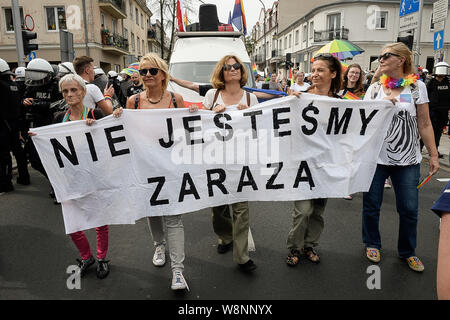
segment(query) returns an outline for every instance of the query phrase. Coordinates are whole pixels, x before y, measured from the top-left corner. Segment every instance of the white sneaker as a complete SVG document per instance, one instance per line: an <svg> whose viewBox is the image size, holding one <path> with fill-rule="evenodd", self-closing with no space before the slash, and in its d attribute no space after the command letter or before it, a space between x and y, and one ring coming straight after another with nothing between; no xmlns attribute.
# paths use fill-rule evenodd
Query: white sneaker
<svg viewBox="0 0 450 320"><path fill-rule="evenodd" d="M386 178L384 186L385 189L389 189L393 187L392 186L388 178L387 180Z"/></svg>
<svg viewBox="0 0 450 320"><path fill-rule="evenodd" d="M159 267L164 266L166 261L165 256L165 245L163 244L161 244L156 247L155 252L153 258L153 265L157 267Z"/></svg>
<svg viewBox="0 0 450 320"><path fill-rule="evenodd" d="M174 270L173 272L173 276L171 285L171 289L174 290L182 290L187 289L189 292L189 288L185 279L182 273L182 271L178 270Z"/></svg>

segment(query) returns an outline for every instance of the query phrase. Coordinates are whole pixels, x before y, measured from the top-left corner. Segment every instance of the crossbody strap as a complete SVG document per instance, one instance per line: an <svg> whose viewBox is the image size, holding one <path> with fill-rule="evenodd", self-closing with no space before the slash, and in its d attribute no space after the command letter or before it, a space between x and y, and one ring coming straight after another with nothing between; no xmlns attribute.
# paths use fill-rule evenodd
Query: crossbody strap
<svg viewBox="0 0 450 320"><path fill-rule="evenodd" d="M138 109L139 105L139 103L140 93L138 93L137 95L136 93L135 102L135 109Z"/></svg>

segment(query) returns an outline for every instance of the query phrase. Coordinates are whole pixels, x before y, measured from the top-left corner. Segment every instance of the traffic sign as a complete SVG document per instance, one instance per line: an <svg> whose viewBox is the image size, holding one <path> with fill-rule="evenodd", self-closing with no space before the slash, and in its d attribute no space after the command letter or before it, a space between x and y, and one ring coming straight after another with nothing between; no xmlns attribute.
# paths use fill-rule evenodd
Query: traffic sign
<svg viewBox="0 0 450 320"><path fill-rule="evenodd" d="M434 51L440 50L443 48L444 36L444 30L440 30L442 31L435 32L434 35Z"/></svg>
<svg viewBox="0 0 450 320"><path fill-rule="evenodd" d="M447 19L448 11L448 0L440 0L433 3L433 23L438 23L436 22L444 21Z"/></svg>
<svg viewBox="0 0 450 320"><path fill-rule="evenodd" d="M420 4L420 0L401 0L400 7L400 17L402 17L419 11Z"/></svg>
<svg viewBox="0 0 450 320"><path fill-rule="evenodd" d="M34 20L31 15L27 14L24 18L24 25L27 30L32 31L34 30L35 25Z"/></svg>
<svg viewBox="0 0 450 320"><path fill-rule="evenodd" d="M37 56L35 51L31 51L28 55L28 57L29 61L34 60L32 59L36 59Z"/></svg>
<svg viewBox="0 0 450 320"><path fill-rule="evenodd" d="M420 1L424 0L400 0L400 8L399 31L402 32L407 31L418 28L419 23L419 19Z"/></svg>

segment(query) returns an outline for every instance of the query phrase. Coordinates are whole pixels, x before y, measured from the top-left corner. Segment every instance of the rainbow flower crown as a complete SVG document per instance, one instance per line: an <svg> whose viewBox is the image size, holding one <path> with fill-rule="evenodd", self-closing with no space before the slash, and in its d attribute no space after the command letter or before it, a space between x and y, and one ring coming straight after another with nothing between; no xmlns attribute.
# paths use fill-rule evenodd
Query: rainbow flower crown
<svg viewBox="0 0 450 320"><path fill-rule="evenodd" d="M380 77L380 82L384 87L392 89L395 88L406 87L411 85L412 84L416 83L419 78L419 74L410 74L403 78L399 79L392 78L384 74Z"/></svg>

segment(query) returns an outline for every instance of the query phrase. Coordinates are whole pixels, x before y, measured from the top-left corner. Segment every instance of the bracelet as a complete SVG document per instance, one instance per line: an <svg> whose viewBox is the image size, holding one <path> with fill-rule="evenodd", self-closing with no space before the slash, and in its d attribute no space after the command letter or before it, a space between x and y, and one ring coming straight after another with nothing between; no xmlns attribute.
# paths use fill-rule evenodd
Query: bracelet
<svg viewBox="0 0 450 320"><path fill-rule="evenodd" d="M112 101L112 97L108 96L103 97L107 100L108 100Z"/></svg>

